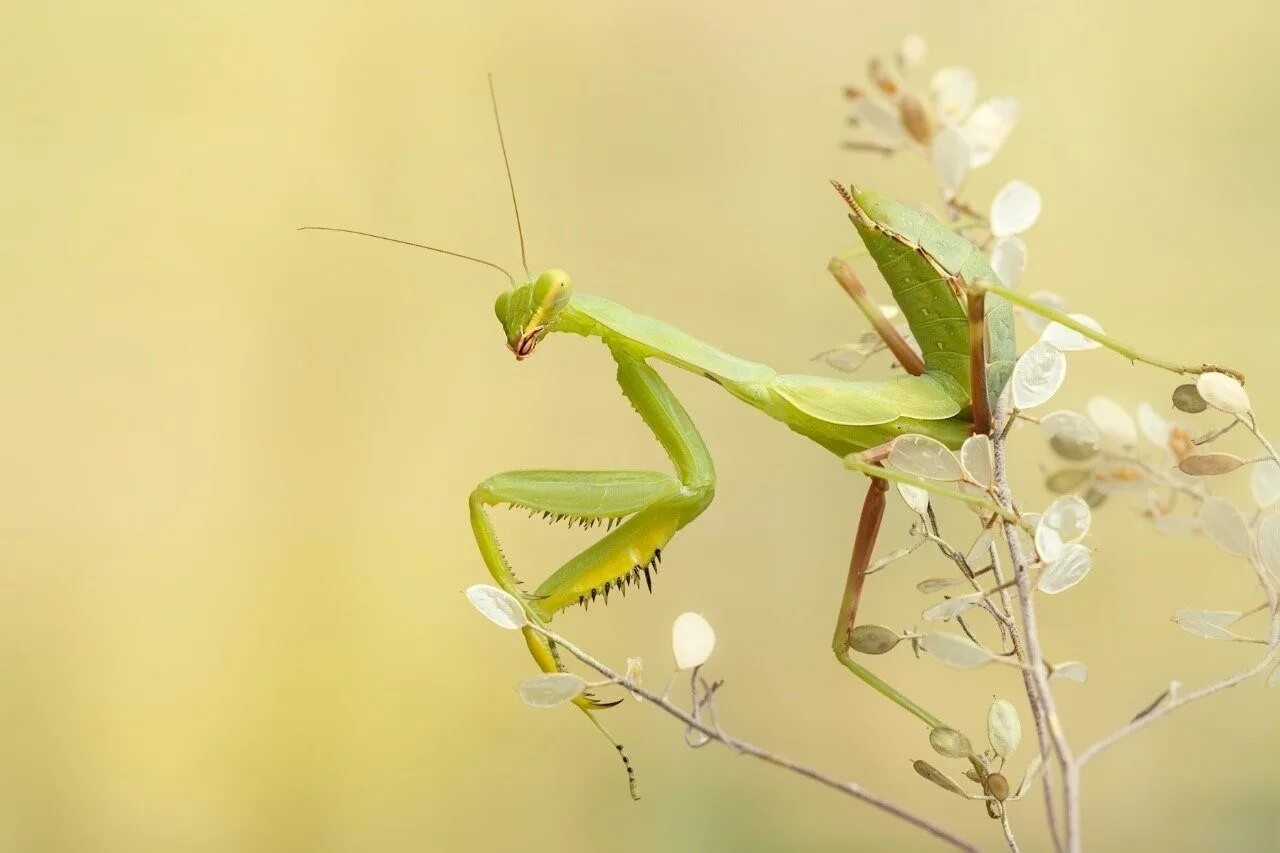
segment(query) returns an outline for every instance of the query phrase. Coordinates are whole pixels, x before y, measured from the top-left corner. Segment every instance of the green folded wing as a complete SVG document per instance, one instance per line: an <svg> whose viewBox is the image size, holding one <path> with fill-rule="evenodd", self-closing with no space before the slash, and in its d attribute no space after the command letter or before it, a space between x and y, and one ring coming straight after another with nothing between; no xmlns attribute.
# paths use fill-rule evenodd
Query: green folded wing
<svg viewBox="0 0 1280 853"><path fill-rule="evenodd" d="M869 426L887 423L902 417L924 420L942 420L956 416L963 408L954 395L964 393L954 382L927 375L907 376L884 382L852 382L822 377L799 375L780 375L770 385L770 389L803 413L828 423L852 426Z"/></svg>

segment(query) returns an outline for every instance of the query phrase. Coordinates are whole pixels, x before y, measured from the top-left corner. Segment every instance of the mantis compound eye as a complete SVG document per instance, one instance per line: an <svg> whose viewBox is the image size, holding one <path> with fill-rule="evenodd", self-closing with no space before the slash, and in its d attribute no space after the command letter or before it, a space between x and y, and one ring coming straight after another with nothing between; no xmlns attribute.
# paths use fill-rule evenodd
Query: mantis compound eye
<svg viewBox="0 0 1280 853"><path fill-rule="evenodd" d="M569 276L563 270L551 269L540 275L533 285L532 304L533 310L530 325L546 324L560 312L570 299L572 288Z"/></svg>
<svg viewBox="0 0 1280 853"><path fill-rule="evenodd" d="M560 270L549 270L541 275L534 281L512 291L501 293L495 305L495 311L504 328L508 347L518 360L527 357L554 324L560 313L569 303L572 289L568 275Z"/></svg>

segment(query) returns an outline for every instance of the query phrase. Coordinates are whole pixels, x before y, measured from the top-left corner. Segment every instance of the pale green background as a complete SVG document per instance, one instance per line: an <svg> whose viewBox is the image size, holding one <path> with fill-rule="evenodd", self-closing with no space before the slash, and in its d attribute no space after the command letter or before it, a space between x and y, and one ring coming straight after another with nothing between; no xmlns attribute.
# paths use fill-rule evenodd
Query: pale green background
<svg viewBox="0 0 1280 853"><path fill-rule="evenodd" d="M515 242L483 75L496 72L534 266L564 266L580 287L672 321L731 350L791 371L863 327L822 267L855 238L825 180L837 176L917 199L931 191L919 162L845 153L841 85L859 81L867 58L914 31L930 39L933 64L969 63L987 93L1022 99L1024 116L1005 152L971 182L977 200L1018 176L1042 191L1046 211L1031 235L1027 287L1059 289L1122 337L1174 357L1242 366L1265 424L1280 412L1274 364L1277 14L1267 3L331 3L303 3L20 3L6 8L0 38L0 228L0 543L0 848L25 851L932 850L924 837L866 807L714 748L688 752L670 720L632 704L610 716L637 764L645 800L629 803L614 755L576 713L525 710L512 689L531 666L518 641L479 620L459 592L484 576L466 521L465 494L489 473L520 466L661 466L661 455L611 384L611 363L597 344L555 338L520 366L506 352L490 307L502 279L478 267L378 244L291 230L311 221L376 229L516 262ZM671 547L654 595L556 623L611 661L643 654L651 680L666 676L669 622L684 609L702 610L718 629L723 718L733 731L869 785L993 847L997 825L914 776L907 761L928 753L920 726L837 668L826 646L862 486L829 456L688 376L673 376L716 455L722 481L715 505ZM1245 566L1222 559L1205 540L1156 540L1143 531L1136 503L1113 502L1095 520L1098 568L1084 585L1042 605L1048 655L1088 662L1090 684L1060 687L1062 713L1080 745L1129 718L1174 676L1192 685L1250 659L1257 648L1195 641L1166 621L1176 607L1245 608L1257 599ZM1086 774L1086 831L1093 849L1275 849L1278 695L1254 683L1188 712L1100 759ZM1013 671L955 672L899 654L879 664L909 691L976 734L992 694L1018 697ZM1165 401L1170 379L1097 351L1073 357L1063 406L1103 391L1128 404ZM866 618L910 626L924 604L911 585L940 567L925 554L869 584ZM499 517L522 573L538 578L581 539ZM1042 501L1039 441L1019 438L1025 500ZM1044 849L1038 797L1014 812L1028 849ZM886 547L905 542L906 516L896 508L885 526Z"/></svg>

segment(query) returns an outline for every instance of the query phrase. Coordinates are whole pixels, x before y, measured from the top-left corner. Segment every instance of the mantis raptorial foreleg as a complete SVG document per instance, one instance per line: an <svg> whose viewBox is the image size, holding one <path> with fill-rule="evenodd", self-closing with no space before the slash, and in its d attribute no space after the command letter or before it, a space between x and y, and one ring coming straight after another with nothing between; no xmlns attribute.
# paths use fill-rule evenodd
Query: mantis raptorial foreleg
<svg viewBox="0 0 1280 853"><path fill-rule="evenodd" d="M712 459L686 411L657 373L640 359L614 350L620 388L666 450L676 468L677 477L650 471L517 471L496 475L478 486L471 496L472 522L478 545L492 576L503 589L523 597L531 616L545 622L570 604L588 605L600 598L606 601L612 589L623 593L632 582L650 587L662 550L678 530L698 516L713 499L715 477ZM601 523L619 526L561 566L530 595L521 590L499 547L484 506L506 504L588 527ZM554 670L554 662L543 656L539 663Z"/></svg>
<svg viewBox="0 0 1280 853"><path fill-rule="evenodd" d="M573 471L539 470L506 472L487 479L474 490L470 499L471 524L483 559L498 585L524 602L530 618L541 626L568 605L607 601L611 591L624 594L632 583L650 588L664 548L677 531L697 517L708 506L714 494L715 474L711 456L684 408L659 375L641 359L614 349L619 387L668 454L676 470L676 476L650 471ZM524 592L502 553L485 507L503 504L523 508L552 519L592 528L601 522L614 529L553 572L532 594ZM526 642L538 666L548 673L563 669L554 647L538 632L524 628ZM586 693L574 700L614 744L622 749L590 712L607 707Z"/></svg>

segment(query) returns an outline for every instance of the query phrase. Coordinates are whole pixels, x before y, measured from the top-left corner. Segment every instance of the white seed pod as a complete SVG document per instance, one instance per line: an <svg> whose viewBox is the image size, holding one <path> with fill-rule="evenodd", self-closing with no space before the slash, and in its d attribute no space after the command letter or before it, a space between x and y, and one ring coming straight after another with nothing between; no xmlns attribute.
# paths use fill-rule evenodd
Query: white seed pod
<svg viewBox="0 0 1280 853"><path fill-rule="evenodd" d="M944 601L925 610L922 614L923 621L940 621L950 619L962 613L979 604L984 599L984 593L978 592L962 596L958 596Z"/></svg>
<svg viewBox="0 0 1280 853"><path fill-rule="evenodd" d="M1055 666L1049 678L1066 679L1083 683L1087 682L1088 672L1086 665L1080 662L1074 661L1066 661Z"/></svg>
<svg viewBox="0 0 1280 853"><path fill-rule="evenodd" d="M1027 249L1025 244L1018 236L1007 236L996 241L990 253L989 263L999 279L1006 287L1015 288L1020 284L1027 261Z"/></svg>
<svg viewBox="0 0 1280 853"><path fill-rule="evenodd" d="M954 481L963 479L964 473L956 456L940 442L926 436L915 434L902 435L894 440L887 461L894 467L904 472L924 479L943 481Z"/></svg>
<svg viewBox="0 0 1280 853"><path fill-rule="evenodd" d="M1208 639L1231 640L1238 636L1227 628L1242 617L1242 613L1234 611L1212 611L1184 609L1176 613L1172 620L1182 629L1195 636Z"/></svg>
<svg viewBox="0 0 1280 853"><path fill-rule="evenodd" d="M1059 533L1065 543L1074 543L1086 536L1091 524L1091 511L1087 502L1076 495L1064 495L1054 500L1043 513L1039 526L1052 528Z"/></svg>
<svg viewBox="0 0 1280 853"><path fill-rule="evenodd" d="M961 125L961 130L969 144L971 153L970 168L978 168L992 161L1007 140L1018 118L1019 106L1015 99L1008 97L995 97L985 101L975 109Z"/></svg>
<svg viewBox="0 0 1280 853"><path fill-rule="evenodd" d="M1194 636L1205 639L1222 640L1230 641L1238 639L1238 635L1221 625L1211 622L1202 621L1194 618L1190 615L1194 611L1180 611L1173 621L1184 631Z"/></svg>
<svg viewBox="0 0 1280 853"><path fill-rule="evenodd" d="M897 113L889 110L875 101L864 97L853 102L852 109L854 117L860 124L864 125L879 137L884 144L893 147L906 143L906 132Z"/></svg>
<svg viewBox="0 0 1280 853"><path fill-rule="evenodd" d="M1197 517L1191 516L1166 515L1156 518L1154 525L1157 532L1166 535L1175 536L1188 535L1200 529L1200 522Z"/></svg>
<svg viewBox="0 0 1280 853"><path fill-rule="evenodd" d="M1280 516L1268 515L1260 524L1257 533L1257 540L1259 555L1263 566L1274 576L1280 576Z"/></svg>
<svg viewBox="0 0 1280 853"><path fill-rule="evenodd" d="M1141 432L1150 442L1163 450L1168 450L1171 433L1173 425L1164 418L1148 403L1142 401L1137 408L1137 421Z"/></svg>
<svg viewBox="0 0 1280 853"><path fill-rule="evenodd" d="M962 135L954 127L946 126L933 137L930 157L932 167L943 195L948 200L954 198L963 184L968 172L970 155L968 144Z"/></svg>
<svg viewBox="0 0 1280 853"><path fill-rule="evenodd" d="M521 628L528 624L527 616L519 603L513 596L494 586L486 584L477 584L468 588L465 592L466 597L478 611L496 625L505 629L512 630Z"/></svg>
<svg viewBox="0 0 1280 853"><path fill-rule="evenodd" d="M1042 757L1038 751L1033 757L1027 768L1017 791L1014 796L1014 799L1021 799L1027 795L1030 791L1043 766Z"/></svg>
<svg viewBox="0 0 1280 853"><path fill-rule="evenodd" d="M911 510L919 515L923 515L928 511L929 501L929 493L924 489L906 484L898 483L896 487L901 497Z"/></svg>
<svg viewBox="0 0 1280 853"><path fill-rule="evenodd" d="M1235 415L1240 415L1250 411L1250 400L1241 383L1235 378L1219 372L1208 372L1200 375L1196 382L1196 388L1206 403L1222 412Z"/></svg>
<svg viewBox="0 0 1280 853"><path fill-rule="evenodd" d="M1212 497L1202 502L1198 515L1203 530L1218 547L1227 553L1239 556L1247 556L1250 549L1249 533L1243 515L1227 500L1220 497Z"/></svg>
<svg viewBox="0 0 1280 853"><path fill-rule="evenodd" d="M1010 383L1014 406L1021 410L1031 409L1048 401L1064 382L1067 367L1066 358L1055 345L1041 341L1024 352L1015 365Z"/></svg>
<svg viewBox="0 0 1280 853"><path fill-rule="evenodd" d="M900 47L898 56L900 65L905 69L913 68L923 63L928 52L926 39L917 34L909 34L904 37Z"/></svg>
<svg viewBox="0 0 1280 853"><path fill-rule="evenodd" d="M637 685L641 684L643 673L643 660L639 657L628 657L626 661L626 665L624 676L627 680ZM644 696L634 691L629 691L632 697L637 701L644 701Z"/></svg>
<svg viewBox="0 0 1280 853"><path fill-rule="evenodd" d="M989 663L991 659L990 653L966 638L957 635L933 632L925 635L921 640L922 649L931 657L947 665L959 668L971 668Z"/></svg>
<svg viewBox="0 0 1280 853"><path fill-rule="evenodd" d="M870 335L864 334L859 340L841 345L817 354L812 358L822 361L829 366L843 372L852 373L859 369L867 360L870 356L883 349L883 343L873 331Z"/></svg>
<svg viewBox="0 0 1280 853"><path fill-rule="evenodd" d="M1101 344L1079 332L1053 320L1044 330L1040 340L1052 344L1064 352L1075 351L1085 351L1099 348ZM1087 315L1078 313L1072 313L1067 316L1080 324L1099 333L1103 332L1101 325L1095 320Z"/></svg>
<svg viewBox="0 0 1280 853"><path fill-rule="evenodd" d="M1036 291L1029 295L1030 299L1048 308L1065 313L1069 307L1064 297L1050 291ZM1018 309L1018 312L1028 327L1037 334L1041 334L1045 331L1052 321L1042 315L1026 309Z"/></svg>
<svg viewBox="0 0 1280 853"><path fill-rule="evenodd" d="M992 202L990 210L990 229L993 236L999 238L1023 233L1035 223L1041 213L1042 203L1039 192L1021 180L1014 180L1004 185L997 193Z"/></svg>
<svg viewBox="0 0 1280 853"><path fill-rule="evenodd" d="M1065 546L1061 555L1054 561L1046 566L1040 577L1037 586L1039 590L1048 594L1057 594L1079 583L1089 572L1093 565L1092 555L1088 548L1078 543L1074 543Z"/></svg>
<svg viewBox="0 0 1280 853"><path fill-rule="evenodd" d="M1053 412L1041 418L1040 428L1054 450L1063 457L1073 461L1082 461L1093 457L1099 452L1101 445L1101 434L1094 423L1079 413L1063 410Z"/></svg>
<svg viewBox="0 0 1280 853"><path fill-rule="evenodd" d="M989 437L983 433L968 437L963 444L960 451L960 460L964 471L971 481L984 488L990 487L993 481L993 451Z"/></svg>
<svg viewBox="0 0 1280 853"><path fill-rule="evenodd" d="M582 678L572 673L560 672L543 674L523 680L518 686L517 690L522 701L531 707L544 708L551 708L573 700L586 688L586 683Z"/></svg>
<svg viewBox="0 0 1280 853"><path fill-rule="evenodd" d="M993 541L993 535L990 529L985 529L975 538L966 555L966 562L972 567L981 566L990 561L990 548Z"/></svg>
<svg viewBox="0 0 1280 853"><path fill-rule="evenodd" d="M673 624L672 635L672 645L677 668L683 670L701 666L709 657L715 647L715 634L707 620L698 613L686 612L679 615Z"/></svg>
<svg viewBox="0 0 1280 853"><path fill-rule="evenodd" d="M1133 419L1123 407L1107 397L1098 396L1090 399L1086 405L1086 412L1104 438L1123 446L1134 446L1137 442L1137 428Z"/></svg>
<svg viewBox="0 0 1280 853"><path fill-rule="evenodd" d="M1066 544L1057 530L1041 521L1036 530L1034 538L1034 544L1036 552L1043 563L1048 564L1058 559L1062 556Z"/></svg>
<svg viewBox="0 0 1280 853"><path fill-rule="evenodd" d="M1256 503L1261 508L1267 508L1280 499L1280 464L1269 460L1254 464L1251 473L1251 490Z"/></svg>
<svg viewBox="0 0 1280 853"><path fill-rule="evenodd" d="M1008 759L1020 743L1022 733L1019 717L1014 706L1006 700L996 699L989 708L988 721L988 738L993 749L1001 758Z"/></svg>
<svg viewBox="0 0 1280 853"><path fill-rule="evenodd" d="M930 85L940 117L947 122L958 122L970 113L976 100L977 82L975 75L969 69L961 67L947 67L936 70L931 79Z"/></svg>

